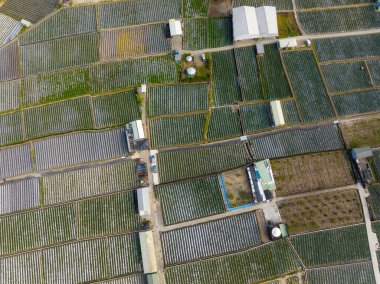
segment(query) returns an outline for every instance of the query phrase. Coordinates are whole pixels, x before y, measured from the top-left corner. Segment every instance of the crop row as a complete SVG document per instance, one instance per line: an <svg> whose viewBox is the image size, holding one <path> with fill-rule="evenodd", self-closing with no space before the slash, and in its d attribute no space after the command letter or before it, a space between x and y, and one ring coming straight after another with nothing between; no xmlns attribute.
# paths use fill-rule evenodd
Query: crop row
<svg viewBox="0 0 380 284"><path fill-rule="evenodd" d="M380 60L371 60L366 62L367 64L368 69L372 80L374 85L376 86L380 86Z"/></svg>
<svg viewBox="0 0 380 284"><path fill-rule="evenodd" d="M32 23L36 23L43 18L56 10L58 5L58 2L54 0L43 0L32 2L25 0L19 0L15 1L8 1L1 6L0 12L19 20L24 19Z"/></svg>
<svg viewBox="0 0 380 284"><path fill-rule="evenodd" d="M0 116L0 145L5 145L14 143L21 142L24 140L23 129L23 119L22 114L20 111L16 112L5 115Z"/></svg>
<svg viewBox="0 0 380 284"><path fill-rule="evenodd" d="M321 2L322 1L314 0L296 0L295 4L297 9L305 9L320 8L331 7L344 6L348 6L362 4L369 4L372 2L368 0L329 0Z"/></svg>
<svg viewBox="0 0 380 284"><path fill-rule="evenodd" d="M151 120L150 120L149 124L150 134L150 141L153 148L160 148L178 145L183 145L188 144L199 143L203 141L203 135L206 115L203 113L199 114L189 115L177 117L163 117Z"/></svg>
<svg viewBox="0 0 380 284"><path fill-rule="evenodd" d="M240 253L229 255L208 260L200 261L169 268L165 270L166 283L171 284L190 284L194 283L203 284L215 283L224 284L234 283L238 284L251 283L256 283L265 281L301 270L301 265L287 240L285 239L278 241L269 243L265 245ZM248 263L251 265L243 265Z"/></svg>
<svg viewBox="0 0 380 284"><path fill-rule="evenodd" d="M296 104L296 101L294 100L287 100L289 101L285 101L281 102L281 105L283 112L285 123L289 124L292 123L299 123L300 121Z"/></svg>
<svg viewBox="0 0 380 284"><path fill-rule="evenodd" d="M293 10L292 0L233 0L233 7L248 6L260 7L261 6L275 6L278 11L288 11Z"/></svg>
<svg viewBox="0 0 380 284"><path fill-rule="evenodd" d="M243 214L203 223L188 227L184 227L170 231L165 232L161 234L161 238L165 264L170 265L178 263L193 261L204 258L250 248L259 245L261 242L259 231L254 211L249 213Z"/></svg>
<svg viewBox="0 0 380 284"><path fill-rule="evenodd" d="M273 158L290 156L314 152L320 152L339 149L343 149L343 142L337 126L332 124L328 125L309 128L297 128L290 130L286 130L273 133L258 135L250 139L252 150L256 159Z"/></svg>
<svg viewBox="0 0 380 284"><path fill-rule="evenodd" d="M165 225L177 223L221 213L225 212L224 201L219 187L218 178L213 176L176 183L167 184L156 187L155 191L161 206Z"/></svg>
<svg viewBox="0 0 380 284"><path fill-rule="evenodd" d="M18 146L0 149L0 178L10 177L32 172L33 168L32 164L31 149L29 144Z"/></svg>
<svg viewBox="0 0 380 284"><path fill-rule="evenodd" d="M19 102L19 82L17 81L6 81L4 82L0 82L0 112L7 111L19 108L20 103Z"/></svg>
<svg viewBox="0 0 380 284"><path fill-rule="evenodd" d="M227 170L237 168L249 164L251 161L249 154L243 143L230 143L208 147L202 147L191 149L166 152L159 152L157 158L158 168L160 175L160 181L163 183L191 178L215 173L219 173ZM189 165L193 165L190 168Z"/></svg>
<svg viewBox="0 0 380 284"><path fill-rule="evenodd" d="M125 160L118 162L92 166L71 171L60 172L53 174L43 176L44 204L54 204L94 196L130 189L138 187L139 183L137 175L135 162L131 160Z"/></svg>
<svg viewBox="0 0 380 284"><path fill-rule="evenodd" d="M296 51L294 52L286 52L282 53L283 58L295 95L300 111L302 117L305 122L312 122L334 118L334 112L329 98L324 86L322 78L320 74L312 51Z"/></svg>
<svg viewBox="0 0 380 284"><path fill-rule="evenodd" d="M340 264L363 261L370 261L371 259L367 235L365 224L351 226L305 234L293 236L290 240L296 251L301 258L306 267L310 267L327 266L336 264Z"/></svg>
<svg viewBox="0 0 380 284"><path fill-rule="evenodd" d="M171 49L170 42L167 36L166 24L157 24L141 26L123 28L101 31L100 36L101 40L100 47L101 61L108 61L116 59L123 59L133 57L138 57L150 54L169 53Z"/></svg>
<svg viewBox="0 0 380 284"><path fill-rule="evenodd" d="M368 190L370 195L368 199L369 204L372 217L376 220L379 220L380 218L380 184L373 184L368 186ZM374 155L374 160L376 159L377 164L379 161L379 152L378 150L375 156ZM378 163L377 166L379 166Z"/></svg>
<svg viewBox="0 0 380 284"><path fill-rule="evenodd" d="M167 114L175 114L191 112L208 109L208 84L204 83L198 83L194 84L167 85L148 88L148 102L149 116L153 117L155 116Z"/></svg>
<svg viewBox="0 0 380 284"><path fill-rule="evenodd" d="M1 25L0 38L0 46L4 45L5 44L14 38L20 31L23 27L23 24L15 19L6 15L2 13L0 13L0 21Z"/></svg>
<svg viewBox="0 0 380 284"><path fill-rule="evenodd" d="M207 138L212 141L219 140L241 136L241 130L239 117L239 113L238 109L234 109L230 107L222 107L218 108L212 108L211 113L211 117L209 126L207 134Z"/></svg>
<svg viewBox="0 0 380 284"><path fill-rule="evenodd" d="M271 118L270 109L269 105L265 103L257 103L259 104L245 105L241 106L240 109L241 118L243 130L244 134L255 132L261 130L270 128L272 124Z"/></svg>
<svg viewBox="0 0 380 284"><path fill-rule="evenodd" d="M373 158L375 170L376 173L378 178L380 178L380 148L375 148L377 149L372 149L373 154Z"/></svg>
<svg viewBox="0 0 380 284"><path fill-rule="evenodd" d="M210 0L204 0L200 1L196 0L185 0L183 1L182 2L183 16L184 18L193 17L206 17L208 14L209 7L211 2Z"/></svg>
<svg viewBox="0 0 380 284"><path fill-rule="evenodd" d="M13 41L13 42L5 46L0 48L0 81L10 80L19 78L19 72L18 51L18 43L17 41Z"/></svg>
<svg viewBox="0 0 380 284"><path fill-rule="evenodd" d="M380 90L374 90L372 91L360 92L340 95L334 96L332 98L339 116L345 116L356 115L364 113L379 111L380 109Z"/></svg>

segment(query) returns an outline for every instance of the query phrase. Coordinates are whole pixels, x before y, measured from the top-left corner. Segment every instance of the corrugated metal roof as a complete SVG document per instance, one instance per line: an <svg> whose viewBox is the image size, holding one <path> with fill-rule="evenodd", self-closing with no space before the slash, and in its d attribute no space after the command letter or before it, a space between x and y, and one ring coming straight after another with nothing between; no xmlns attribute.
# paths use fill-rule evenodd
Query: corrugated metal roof
<svg viewBox="0 0 380 284"><path fill-rule="evenodd" d="M0 46L3 45L8 42L15 37L22 28L23 26L20 22L8 16L1 13L0 14Z"/></svg>

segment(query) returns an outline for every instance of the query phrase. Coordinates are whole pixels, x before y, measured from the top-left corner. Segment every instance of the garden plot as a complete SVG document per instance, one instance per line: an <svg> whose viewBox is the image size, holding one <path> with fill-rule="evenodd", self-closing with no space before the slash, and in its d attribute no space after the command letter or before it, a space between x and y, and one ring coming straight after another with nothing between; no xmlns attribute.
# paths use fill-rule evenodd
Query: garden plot
<svg viewBox="0 0 380 284"><path fill-rule="evenodd" d="M0 115L0 145L6 145L13 144L18 142L22 142L24 140L23 129L23 122L21 110L17 112L15 112L7 114Z"/></svg>
<svg viewBox="0 0 380 284"><path fill-rule="evenodd" d="M373 184L368 186L368 190L370 195L367 199L369 204L368 204L370 209L371 215L373 219L378 220L380 219L380 185L378 184Z"/></svg>
<svg viewBox="0 0 380 284"><path fill-rule="evenodd" d="M299 118L298 112L295 100L289 100L287 101L282 101L281 104L286 125L287 124L295 123L299 123L301 122Z"/></svg>
<svg viewBox="0 0 380 284"><path fill-rule="evenodd" d="M257 56L258 70L259 70L262 92L263 99L267 99L271 100L284 98L293 96L292 95L282 64L280 53L276 45L272 44L270 45L265 45L265 54L263 55Z"/></svg>
<svg viewBox="0 0 380 284"><path fill-rule="evenodd" d="M363 30L377 28L380 26L380 14L375 11L374 7L372 5L368 6L361 6L338 9L325 9L313 11L298 12L298 18L303 29L309 34L329 33L340 32L345 32Z"/></svg>
<svg viewBox="0 0 380 284"><path fill-rule="evenodd" d="M23 45L59 38L80 34L84 33L95 32L97 28L96 23L95 6L85 6L83 7L78 7L61 9L61 10L24 33L20 37L20 44Z"/></svg>
<svg viewBox="0 0 380 284"><path fill-rule="evenodd" d="M347 94L333 96L332 99L335 105L337 112L339 116L348 116L362 114L372 112L380 111L380 90L372 90L374 91L359 92Z"/></svg>
<svg viewBox="0 0 380 284"><path fill-rule="evenodd" d="M302 266L287 240L284 239L274 242L243 252L203 261L195 262L169 268L164 271L167 284L191 284L195 283L200 284L207 284L212 283L227 284L234 283L238 284L249 283L256 283L271 279L300 270ZM243 265L248 263L251 265Z"/></svg>
<svg viewBox="0 0 380 284"><path fill-rule="evenodd" d="M290 0L232 0L233 4L233 7L248 6L260 7L261 6L275 6L278 11L286 11L293 10L292 1Z"/></svg>
<svg viewBox="0 0 380 284"><path fill-rule="evenodd" d="M377 47L380 45L380 34L369 34L367 35L349 36L332 38L318 39L313 41L314 46L320 62L336 60L341 60L361 58L369 58L373 57L380 56L380 51Z"/></svg>
<svg viewBox="0 0 380 284"><path fill-rule="evenodd" d="M198 179L194 179L178 183L174 183L158 186L155 190L157 197L160 202L163 214L164 225L168 225L183 222L212 215L219 214L225 212L224 201L220 189L217 176L212 176Z"/></svg>
<svg viewBox="0 0 380 284"><path fill-rule="evenodd" d="M234 208L245 205L254 203L254 199L247 171L245 167L222 173L223 182L227 193L227 200L228 207Z"/></svg>
<svg viewBox="0 0 380 284"><path fill-rule="evenodd" d="M306 273L306 277L307 283L312 284L328 283L341 284L353 283L358 284L363 284L376 283L372 264L370 263L361 263L339 266L323 268L308 270Z"/></svg>
<svg viewBox="0 0 380 284"><path fill-rule="evenodd" d="M0 186L0 214L5 214L40 206L40 188L39 179L35 178L28 179L18 180L13 182L3 183Z"/></svg>
<svg viewBox="0 0 380 284"><path fill-rule="evenodd" d="M2 283L41 283L42 281L41 269L42 265L40 256L40 252L30 252L32 253L21 254L14 256L6 258L0 259L0 268L1 266L0 281Z"/></svg>
<svg viewBox="0 0 380 284"><path fill-rule="evenodd" d="M109 127L128 123L135 120L141 119L140 108L136 96L135 91L128 91L125 92L109 95L94 97L93 100L93 109L95 121L95 124L97 128Z"/></svg>
<svg viewBox="0 0 380 284"><path fill-rule="evenodd" d="M139 180L137 175L136 164L134 160L125 160L117 162L92 166L71 171L60 172L43 177L44 195L44 204L53 204L75 200L114 192L136 188L139 186Z"/></svg>
<svg viewBox="0 0 380 284"><path fill-rule="evenodd" d="M29 144L23 144L25 145L16 146L0 149L0 178L4 178L11 177L28 173L32 172L33 169L32 166L31 149Z"/></svg>
<svg viewBox="0 0 380 284"><path fill-rule="evenodd" d="M138 57L151 54L169 53L171 49L171 45L167 35L168 31L165 23L158 24L123 28L108 30L104 30L100 32L100 37L101 41L100 46L101 61L108 61L116 59L124 59L132 57Z"/></svg>
<svg viewBox="0 0 380 284"><path fill-rule="evenodd" d="M186 113L208 109L208 83L196 83L194 84L164 85L162 86L150 87L148 90L148 102L149 116L152 117L167 114L173 114Z"/></svg>
<svg viewBox="0 0 380 284"><path fill-rule="evenodd" d="M208 128L207 135L208 140L213 141L225 139L235 137L242 136L239 117L239 113L238 109L234 109L230 107L221 107L219 108L212 108L211 112L211 116L210 123Z"/></svg>
<svg viewBox="0 0 380 284"><path fill-rule="evenodd" d="M358 193L355 189L347 189L349 190L344 190L325 193L319 193L302 197L287 199L278 203L278 207L283 221L287 224L288 230L290 234L312 231L341 226L358 223L363 221L362 209Z"/></svg>
<svg viewBox="0 0 380 284"><path fill-rule="evenodd" d="M98 10L99 24L101 29L112 28L158 22L168 21L168 19L175 18L177 19L181 17L180 13L181 9L181 1L175 0L162 0L158 2L154 0L131 0L131 1L115 3L106 3L98 5Z"/></svg>
<svg viewBox="0 0 380 284"><path fill-rule="evenodd" d="M134 231L141 228L141 219L135 208L134 194L131 191L129 192L104 196L94 199L85 200L78 203L79 232L79 236L83 238L104 235L108 235L117 233Z"/></svg>
<svg viewBox="0 0 380 284"><path fill-rule="evenodd" d="M306 128L297 128L290 130L279 131L275 133L273 133L258 135L250 139L250 144L256 159L274 158L290 156L314 152L321 152L339 149L343 149L344 147L337 125L329 125Z"/></svg>
<svg viewBox="0 0 380 284"><path fill-rule="evenodd" d="M93 128L93 123L90 103L91 97L82 97L84 98L73 99L37 107L30 108L24 110L26 134L27 138L29 139L76 130L89 129Z"/></svg>
<svg viewBox="0 0 380 284"><path fill-rule="evenodd" d="M80 283L100 279L121 276L138 272L142 272L142 262L140 252L138 233L137 234L122 235L98 239L95 239L72 243L43 250L42 254L45 270L45 283L57 283L61 282L68 283Z"/></svg>
<svg viewBox="0 0 380 284"><path fill-rule="evenodd" d="M308 122L312 122L330 119L334 118L334 112L329 98L324 86L322 78L319 72L318 67L313 54L314 53L310 50L303 51L283 52L282 55L295 95L303 121Z"/></svg>
<svg viewBox="0 0 380 284"><path fill-rule="evenodd" d="M346 144L350 148L360 147L365 146L370 146L374 147L376 146L380 146L380 117L368 118L363 117L359 119L350 121L345 121L340 124L341 130Z"/></svg>
<svg viewBox="0 0 380 284"><path fill-rule="evenodd" d="M372 61L367 61L367 66L369 70L370 75L374 85L376 86L380 86L380 60L370 60Z"/></svg>
<svg viewBox="0 0 380 284"><path fill-rule="evenodd" d="M126 276L111 280L99 282L97 283L106 284L126 284L124 283L133 284L146 284L147 282L147 276L143 274L134 274L136 275Z"/></svg>
<svg viewBox="0 0 380 284"><path fill-rule="evenodd" d="M241 101L241 97L239 83L237 75L234 53L231 49L228 51L224 51L212 53L212 59L213 81L213 92L215 99L216 105L219 106L231 104L235 104Z"/></svg>
<svg viewBox="0 0 380 284"><path fill-rule="evenodd" d="M208 48L214 48L231 45L233 42L233 37L232 18L230 17L226 17L224 18L209 18L208 21L208 38L207 36L208 42Z"/></svg>
<svg viewBox="0 0 380 284"><path fill-rule="evenodd" d="M207 17L209 8L211 0L200 0L202 1L196 0L184 0L182 3L183 17L187 18L190 17Z"/></svg>
<svg viewBox="0 0 380 284"><path fill-rule="evenodd" d="M20 47L20 53L22 73L23 77L40 73L45 73L66 68L84 65L96 62L99 60L98 47L98 40L97 33L91 33L87 34L59 39L26 45Z"/></svg>
<svg viewBox="0 0 380 284"><path fill-rule="evenodd" d="M183 145L199 143L203 143L203 134L206 116L203 112L200 114L188 115L184 116L172 117L163 117L151 120L150 120L149 124L150 134L150 138L151 144L153 148L161 148L173 146L178 145Z"/></svg>
<svg viewBox="0 0 380 284"><path fill-rule="evenodd" d="M124 128L112 128L114 129L98 131L75 133L37 141L33 143L35 151L36 169L40 171L44 170L70 166L94 161L103 160L124 156L128 151L128 149Z"/></svg>
<svg viewBox="0 0 380 284"><path fill-rule="evenodd" d="M365 4L371 4L373 3L369 0L330 0L322 2L317 0L296 0L295 4L297 9L302 9L323 8L328 7L347 6Z"/></svg>
<svg viewBox="0 0 380 284"><path fill-rule="evenodd" d="M246 134L259 131L265 129L270 128L272 124L271 120L270 109L269 105L266 103L257 103L259 104L246 105L242 105L240 108L241 119L242 123L243 131Z"/></svg>
<svg viewBox="0 0 380 284"><path fill-rule="evenodd" d="M257 246L261 243L259 231L256 219L255 212L243 214L195 225L161 233L161 238L165 265L169 266L174 264L192 261L217 255L224 254Z"/></svg>
<svg viewBox="0 0 380 284"><path fill-rule="evenodd" d="M16 81L10 81L0 82L0 112L12 110L19 108L20 104L19 99L19 91L20 93L19 81L14 80Z"/></svg>
<svg viewBox="0 0 380 284"><path fill-rule="evenodd" d="M0 48L0 81L10 80L19 78L20 77L19 72L19 61L18 54L19 50L18 46L18 42L16 40Z"/></svg>
<svg viewBox="0 0 380 284"><path fill-rule="evenodd" d="M217 173L247 165L252 162L244 143L231 143L208 147L202 147L186 150L180 150L168 152L159 152L157 156L157 160L160 177L160 181L163 183L190 178Z"/></svg>
<svg viewBox="0 0 380 284"><path fill-rule="evenodd" d="M51 13L57 8L58 4L58 0L10 0L5 3L1 6L0 12L13 17L18 20L24 19L29 21L33 23L36 23Z"/></svg>
<svg viewBox="0 0 380 284"><path fill-rule="evenodd" d="M124 89L130 87L134 87L146 83L157 83L173 82L178 80L178 75L176 69L175 63L170 56L162 56L143 58L133 59L117 62L100 64L91 67L90 72L90 77L92 81L92 86L95 93Z"/></svg>
<svg viewBox="0 0 380 284"><path fill-rule="evenodd" d="M241 92L243 101L258 100L262 99L261 90L261 84L259 78L259 74L256 56L256 47L245 47L243 48L238 48L234 50L238 76L240 84Z"/></svg>
<svg viewBox="0 0 380 284"><path fill-rule="evenodd" d="M343 186L350 185L355 183L349 159L343 151L335 151L333 152L327 152L311 154L289 158L280 159L271 161L272 169L276 184L276 196L285 196L293 194L338 187Z"/></svg>
<svg viewBox="0 0 380 284"><path fill-rule="evenodd" d="M356 61L358 62L332 63L334 64L321 65L321 69L324 77L326 81L330 92L338 92L350 90L357 89L367 88L372 86L371 79L367 70L365 62Z"/></svg>
<svg viewBox="0 0 380 284"><path fill-rule="evenodd" d="M0 255L4 255L11 254L41 247L60 243L75 239L77 234L75 225L76 219L76 212L74 204L68 204L58 207L54 207L43 209L2 217L0 219L0 234L2 237L2 241L0 245ZM17 238L14 237L16 233Z"/></svg>
<svg viewBox="0 0 380 284"><path fill-rule="evenodd" d="M366 228L364 224L357 225L316 232L307 234L298 235L290 238L290 241L293 245L296 251L307 268L322 266L328 266L336 264L344 264L362 261L370 261L371 259L367 235Z"/></svg>
<svg viewBox="0 0 380 284"><path fill-rule="evenodd" d="M88 68L81 68L81 69L62 71L50 74L40 75L26 78L21 81L22 91L22 102L24 106L36 105L38 104L47 103L79 96L91 93L91 88Z"/></svg>

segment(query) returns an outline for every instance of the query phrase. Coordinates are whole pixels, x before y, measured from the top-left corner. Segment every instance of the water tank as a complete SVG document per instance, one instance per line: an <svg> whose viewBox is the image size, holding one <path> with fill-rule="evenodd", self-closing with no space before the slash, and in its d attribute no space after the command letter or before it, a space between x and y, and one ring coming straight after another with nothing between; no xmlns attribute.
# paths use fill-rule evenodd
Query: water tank
<svg viewBox="0 0 380 284"><path fill-rule="evenodd" d="M280 238L281 236L281 231L278 227L274 227L271 232L273 237L276 238Z"/></svg>
<svg viewBox="0 0 380 284"><path fill-rule="evenodd" d="M191 76L195 76L196 72L196 69L193 67L191 67L187 69L187 74Z"/></svg>

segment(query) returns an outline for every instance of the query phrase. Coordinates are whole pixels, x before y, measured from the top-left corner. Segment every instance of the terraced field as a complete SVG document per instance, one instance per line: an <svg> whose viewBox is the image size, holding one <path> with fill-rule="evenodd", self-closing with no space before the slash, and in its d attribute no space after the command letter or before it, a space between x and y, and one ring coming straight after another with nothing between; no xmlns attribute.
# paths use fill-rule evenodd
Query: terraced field
<svg viewBox="0 0 380 284"><path fill-rule="evenodd" d="M44 204L53 204L71 201L84 198L116 192L124 190L137 188L139 184L138 179L135 162L130 160L121 161L112 163L97 165L85 168L48 175L43 177L44 200Z"/></svg>
<svg viewBox="0 0 380 284"><path fill-rule="evenodd" d="M235 283L237 284L262 282L276 277L300 270L301 264L287 241L286 239L274 242L244 252L207 260L172 267L165 270L165 277L168 284L180 283L183 284L191 284L195 282L200 284L217 283L224 284ZM241 263L250 263L250 266L242 266ZM255 268L260 267L260 269Z"/></svg>
<svg viewBox="0 0 380 284"><path fill-rule="evenodd" d="M190 220L208 216L225 212L224 201L220 189L217 176L214 176L197 179L193 179L188 181L157 186L155 191L163 212L163 218L165 225L183 222Z"/></svg>
<svg viewBox="0 0 380 284"><path fill-rule="evenodd" d="M163 117L152 120L150 120L149 124L150 134L150 138L151 144L153 148L162 148L171 146L180 145L199 143L203 142L203 134L206 115L203 113L200 114L188 115L184 116L172 117Z"/></svg>
<svg viewBox="0 0 380 284"><path fill-rule="evenodd" d="M172 264L187 262L209 257L220 254L230 253L236 251L253 247L259 245L261 242L259 231L256 219L255 212L243 214L195 225L161 233L162 248L163 246L164 261L166 265L174 265Z"/></svg>
<svg viewBox="0 0 380 284"><path fill-rule="evenodd" d="M282 54L285 65L293 88L303 121L308 122L312 122L334 118L334 112L330 101L326 91L313 54L312 51L306 50L307 51L284 52Z"/></svg>
<svg viewBox="0 0 380 284"><path fill-rule="evenodd" d="M137 119L141 119L140 108L138 103L136 97L135 91L128 91L110 95L100 96L93 98L93 109L96 127L100 128L116 126L123 124L126 124Z"/></svg>
<svg viewBox="0 0 380 284"><path fill-rule="evenodd" d="M337 112L339 116L346 116L355 115L378 111L380 110L380 90L372 90L374 91L360 92L340 95L331 97L335 105Z"/></svg>
<svg viewBox="0 0 380 284"><path fill-rule="evenodd" d="M246 134L266 129L271 127L272 122L271 121L270 108L268 104L264 103L257 103L259 104L246 105L242 105L240 108L241 119L242 123L243 131Z"/></svg>
<svg viewBox="0 0 380 284"><path fill-rule="evenodd" d="M170 151L172 152L159 152L157 156L158 169L160 173L160 179L161 183L165 183L173 181L202 176L237 168L248 164L252 161L243 143L232 143L215 146L196 148L197 149ZM194 165L195 166L189 168L189 164ZM208 161L214 161L211 163Z"/></svg>
<svg viewBox="0 0 380 284"><path fill-rule="evenodd" d="M149 116L153 117L155 116L167 114L175 114L206 110L208 109L208 84L204 83L198 83L194 84L167 85L148 88L148 102Z"/></svg>
<svg viewBox="0 0 380 284"><path fill-rule="evenodd" d="M233 109L230 107L222 107L220 108L212 108L211 113L211 117L209 126L207 134L208 139L212 141L225 139L235 137L241 136L241 130L239 118L239 113L237 109Z"/></svg>
<svg viewBox="0 0 380 284"><path fill-rule="evenodd" d="M334 229L295 236L290 238L290 241L293 245L296 251L300 256L303 262L308 268L322 266L328 266L338 264L343 264L361 261L370 261L370 254L367 236L366 229L364 224L358 225ZM344 250L340 249L344 246ZM325 248L322 250L319 248Z"/></svg>

